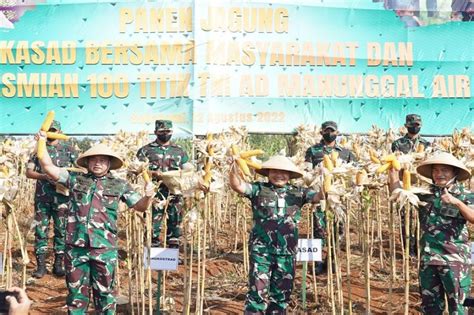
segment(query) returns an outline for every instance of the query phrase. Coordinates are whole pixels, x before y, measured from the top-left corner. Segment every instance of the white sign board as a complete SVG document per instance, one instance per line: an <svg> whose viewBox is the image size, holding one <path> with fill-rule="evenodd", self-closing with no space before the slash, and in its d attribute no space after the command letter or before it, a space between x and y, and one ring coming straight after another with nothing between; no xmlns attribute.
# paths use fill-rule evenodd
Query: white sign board
<svg viewBox="0 0 474 315"><path fill-rule="evenodd" d="M297 261L322 261L322 252L321 239L298 239L297 257Z"/></svg>
<svg viewBox="0 0 474 315"><path fill-rule="evenodd" d="M170 248L156 248L152 247L151 249L150 262L150 266L152 270L176 270L178 266L179 258L179 250ZM145 247L144 254L144 264L145 268L148 268L148 252Z"/></svg>

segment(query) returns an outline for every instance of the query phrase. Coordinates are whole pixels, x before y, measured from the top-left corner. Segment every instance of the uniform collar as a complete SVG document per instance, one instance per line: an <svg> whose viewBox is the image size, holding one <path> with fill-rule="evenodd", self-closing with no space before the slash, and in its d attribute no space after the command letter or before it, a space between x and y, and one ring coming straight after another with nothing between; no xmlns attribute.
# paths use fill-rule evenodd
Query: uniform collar
<svg viewBox="0 0 474 315"><path fill-rule="evenodd" d="M160 143L155 140L156 141L151 142L150 145L156 147L161 147L166 148L172 146L173 144L171 143L167 145L164 145Z"/></svg>
<svg viewBox="0 0 474 315"><path fill-rule="evenodd" d="M336 143L334 146L335 147L331 147L338 151L342 151L344 149L341 147ZM326 145L323 139L322 141L321 139L320 144L320 145L324 147L324 148L328 147L328 148L331 146Z"/></svg>
<svg viewBox="0 0 474 315"><path fill-rule="evenodd" d="M85 176L90 178L94 180L99 179L112 179L113 177L113 176L110 171L104 175L99 177L89 172L90 173L85 174Z"/></svg>

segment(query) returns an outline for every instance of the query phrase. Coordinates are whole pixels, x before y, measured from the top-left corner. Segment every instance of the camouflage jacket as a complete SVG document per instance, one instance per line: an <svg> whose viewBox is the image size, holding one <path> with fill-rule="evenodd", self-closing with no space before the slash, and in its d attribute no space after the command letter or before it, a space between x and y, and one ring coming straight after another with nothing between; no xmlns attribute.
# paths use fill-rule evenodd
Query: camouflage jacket
<svg viewBox="0 0 474 315"><path fill-rule="evenodd" d="M348 162L355 161L355 157L352 152L348 150L337 145L333 147L325 145L324 141L321 142L307 149L305 156L305 162L312 163L313 167L317 166L323 159L325 154L330 154L335 149L338 153L341 160Z"/></svg>
<svg viewBox="0 0 474 315"><path fill-rule="evenodd" d="M297 225L301 216L301 207L306 203L310 203L316 192L305 188L300 188L290 185L279 188L269 183L256 182L251 184L251 189L245 193L245 197L249 198L251 201L253 216L253 227L251 231L249 245L252 252L266 253L280 255L291 255L296 254L298 238L298 230Z"/></svg>
<svg viewBox="0 0 474 315"><path fill-rule="evenodd" d="M187 153L179 146L173 143L169 145L164 146L155 141L146 145L138 150L137 154L137 158L141 161L149 160L149 169L155 171L157 170L163 172L180 169L189 159Z"/></svg>
<svg viewBox="0 0 474 315"><path fill-rule="evenodd" d="M71 144L59 142L57 145L51 145L47 144L46 147L49 154L54 165L61 167L69 167L73 166L78 156L78 153L75 148ZM35 201L48 202L53 202L55 198L63 198L66 196L56 193L56 184L52 182L45 180L36 180ZM33 166L33 170L39 173L43 173L39 162L36 153L30 157L28 164Z"/></svg>
<svg viewBox="0 0 474 315"><path fill-rule="evenodd" d="M465 220L458 208L452 205L445 204L441 202L441 191L439 187L432 186L431 190L433 194L418 195L421 201L428 203L424 206L419 208L420 224L422 235L420 242L420 248L422 255L422 263L429 265L447 265L453 263L459 263L470 264L470 249L468 231ZM474 210L474 194L466 190L459 184L455 184L449 190L451 194L462 201Z"/></svg>
<svg viewBox="0 0 474 315"><path fill-rule="evenodd" d="M406 135L394 141L391 148L393 153L394 152L399 151L405 154L415 151L416 151L417 147L419 143L423 144L425 148L429 147L430 146L430 142L420 137L416 137L412 139Z"/></svg>
<svg viewBox="0 0 474 315"><path fill-rule="evenodd" d="M141 197L126 181L115 177L110 173L101 177L97 177L91 174L80 174L62 170L58 182L68 187L71 191L71 206L67 215L66 232L66 244L81 247L104 248L116 248L117 228L117 218L119 201L122 200L130 207L137 203Z"/></svg>

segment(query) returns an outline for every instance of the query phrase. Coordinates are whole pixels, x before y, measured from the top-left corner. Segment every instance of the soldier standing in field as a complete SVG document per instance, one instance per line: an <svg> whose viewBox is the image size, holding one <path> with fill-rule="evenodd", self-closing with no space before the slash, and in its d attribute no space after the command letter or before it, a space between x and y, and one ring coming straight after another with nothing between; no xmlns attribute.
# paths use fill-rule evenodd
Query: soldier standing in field
<svg viewBox="0 0 474 315"><path fill-rule="evenodd" d="M48 249L48 238L50 221L52 217L54 228L54 250L55 258L52 271L54 275L62 277L65 273L63 264L64 258L65 242L65 219L66 213L69 207L69 197L60 192L60 187L55 183L42 171L35 153L29 160L26 171L26 177L37 180L34 200L35 204L35 214L34 218L35 236L35 252L37 263L37 269L32 275L37 278L41 278L47 273L46 266L46 256ZM46 144L47 151L50 155L54 165L61 167L72 167L77 157L77 151L72 145L53 139L47 139ZM51 132L61 133L61 127L59 121L53 121L49 130Z"/></svg>
<svg viewBox="0 0 474 315"><path fill-rule="evenodd" d="M419 145L423 145L425 149L430 146L430 142L423 138L421 138L419 134L422 126L422 121L420 116L416 114L410 114L406 116L406 121L405 126L407 130L407 134L400 138L394 141L391 148L393 153L399 151L405 154L411 153L416 151Z"/></svg>
<svg viewBox="0 0 474 315"><path fill-rule="evenodd" d="M49 155L45 154L39 161L44 171L52 181L60 183L71 190L71 205L67 215L66 232L66 254L65 258L66 274L66 282L68 289L67 306L69 314L85 314L88 308L90 291L92 287L96 312L100 314L115 314L116 305L115 288L115 273L117 261L117 219L119 202L123 201L129 207L139 211L145 211L155 194L155 187L152 183L148 183L145 188L145 196L141 198L126 181L115 177L109 172L121 167L123 163L119 155L106 146L99 144L89 149L77 159L77 165L87 168L88 174L70 172L53 164ZM36 136L37 140L45 137L45 133L41 130Z"/></svg>
<svg viewBox="0 0 474 315"><path fill-rule="evenodd" d="M320 201L323 194L307 189L294 186L288 183L290 179L301 177L303 173L296 167L290 159L282 156L275 156L263 164L261 169L256 172L268 177L268 183L259 182L247 183L240 177L238 168L234 163L229 175L231 189L251 200L254 225L250 233L249 248L250 260L249 289L245 304L245 314L285 314L293 287L295 271L295 257L297 249L298 235L298 229L297 225L301 217L301 208L306 203L315 203Z"/></svg>
<svg viewBox="0 0 474 315"><path fill-rule="evenodd" d="M443 314L445 307L445 294L448 302L449 314L467 314L467 310L462 305L465 298L470 294L471 280L471 266L470 261L471 255L468 231L466 222L474 223L474 194L466 189L460 182L469 179L471 174L464 164L448 153L443 152L436 154L420 164L417 168L417 173L432 180L429 194L418 194L419 199L427 204L419 207L420 223L422 234L420 241L421 255L419 274L420 289L422 300L422 313L427 314ZM398 171L392 169L389 174L389 183L391 191L401 186Z"/></svg>
<svg viewBox="0 0 474 315"><path fill-rule="evenodd" d="M352 152L337 145L336 140L339 133L337 123L333 121L327 121L322 123L320 132L323 140L307 149L305 156L306 169L312 169L322 162L324 155L329 155L335 150L338 154L338 158L339 158L346 162L350 162L355 161L355 157ZM322 208L318 205L313 213L314 222L313 237L316 238L321 239L323 246L326 245L327 240L326 225L326 220L325 213ZM324 264L322 263L317 263L317 271L319 274L323 272Z"/></svg>
<svg viewBox="0 0 474 315"><path fill-rule="evenodd" d="M171 120L156 120L155 125L155 130L156 140L139 149L136 155L140 161L149 161L149 169L153 180L156 184L160 180L163 172L182 169L193 169L192 164L188 163L189 158L186 152L178 145L171 142L171 138L173 133L173 126ZM184 208L184 199L182 195L178 195L170 194L168 187L161 183L157 192L156 199L160 200L168 198L169 202L168 205L159 205L159 203L153 203L152 208L153 233L152 238L153 246L161 246L160 237L162 223L164 212L166 207L167 217L167 243L170 247L179 248L179 238L181 235L181 225Z"/></svg>

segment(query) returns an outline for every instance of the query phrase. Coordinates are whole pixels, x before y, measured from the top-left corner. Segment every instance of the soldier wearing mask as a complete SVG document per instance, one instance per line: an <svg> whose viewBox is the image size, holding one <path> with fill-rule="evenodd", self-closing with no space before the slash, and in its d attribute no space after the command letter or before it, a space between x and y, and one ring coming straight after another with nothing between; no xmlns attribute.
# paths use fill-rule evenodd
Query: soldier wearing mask
<svg viewBox="0 0 474 315"><path fill-rule="evenodd" d="M322 136L322 141L307 149L305 156L306 169L312 169L322 162L324 155L329 155L335 150L338 154L338 158L339 158L346 162L351 162L355 160L355 157L352 152L336 144L336 140L339 133L337 123L333 121L327 121L322 123L320 132ZM319 205L318 205L313 213L314 219L314 224L313 237L322 240L322 246L326 244L327 237L326 232L326 223L325 214ZM318 274L323 272L323 263L318 263L317 270Z"/></svg>
<svg viewBox="0 0 474 315"><path fill-rule="evenodd" d="M188 162L189 159L187 153L178 145L171 142L173 123L169 120L156 120L155 125L155 130L156 140L139 149L137 153L138 159L142 161L148 161L150 173L154 182L157 183L161 178L162 173L164 172L182 169L192 169L193 165ZM181 231L180 225L182 220L184 204L184 200L182 195L170 195L169 189L164 184L160 184L156 197L158 201L164 198L169 198L169 203L166 210L168 215L167 224L167 244L171 247L178 248ZM165 206L153 202L152 209L153 233L152 238L153 246L160 246L161 244L159 237L160 235Z"/></svg>
<svg viewBox="0 0 474 315"><path fill-rule="evenodd" d="M400 151L405 154L416 151L418 146L421 144L426 148L430 146L430 142L420 137L419 133L421 129L422 125L422 121L420 116L416 114L410 114L406 116L406 121L405 126L407 130L407 134L392 143L392 152Z"/></svg>
<svg viewBox="0 0 474 315"><path fill-rule="evenodd" d="M35 215L34 219L35 235L35 251L37 263L37 269L32 275L37 278L41 278L47 273L46 266L46 256L48 248L48 237L50 220L53 219L54 231L54 250L55 258L52 271L54 275L61 277L65 275L65 271L63 266L65 246L65 219L66 213L69 207L69 197L63 194L61 188L55 183L41 170L41 166L35 153L29 161L27 166L26 173L26 178L36 179L35 202ZM56 139L50 139L48 138L46 142L46 148L54 164L59 167L69 167L73 166L78 154L75 148L70 144L62 142ZM49 130L51 132L61 133L61 126L59 121L53 121Z"/></svg>

